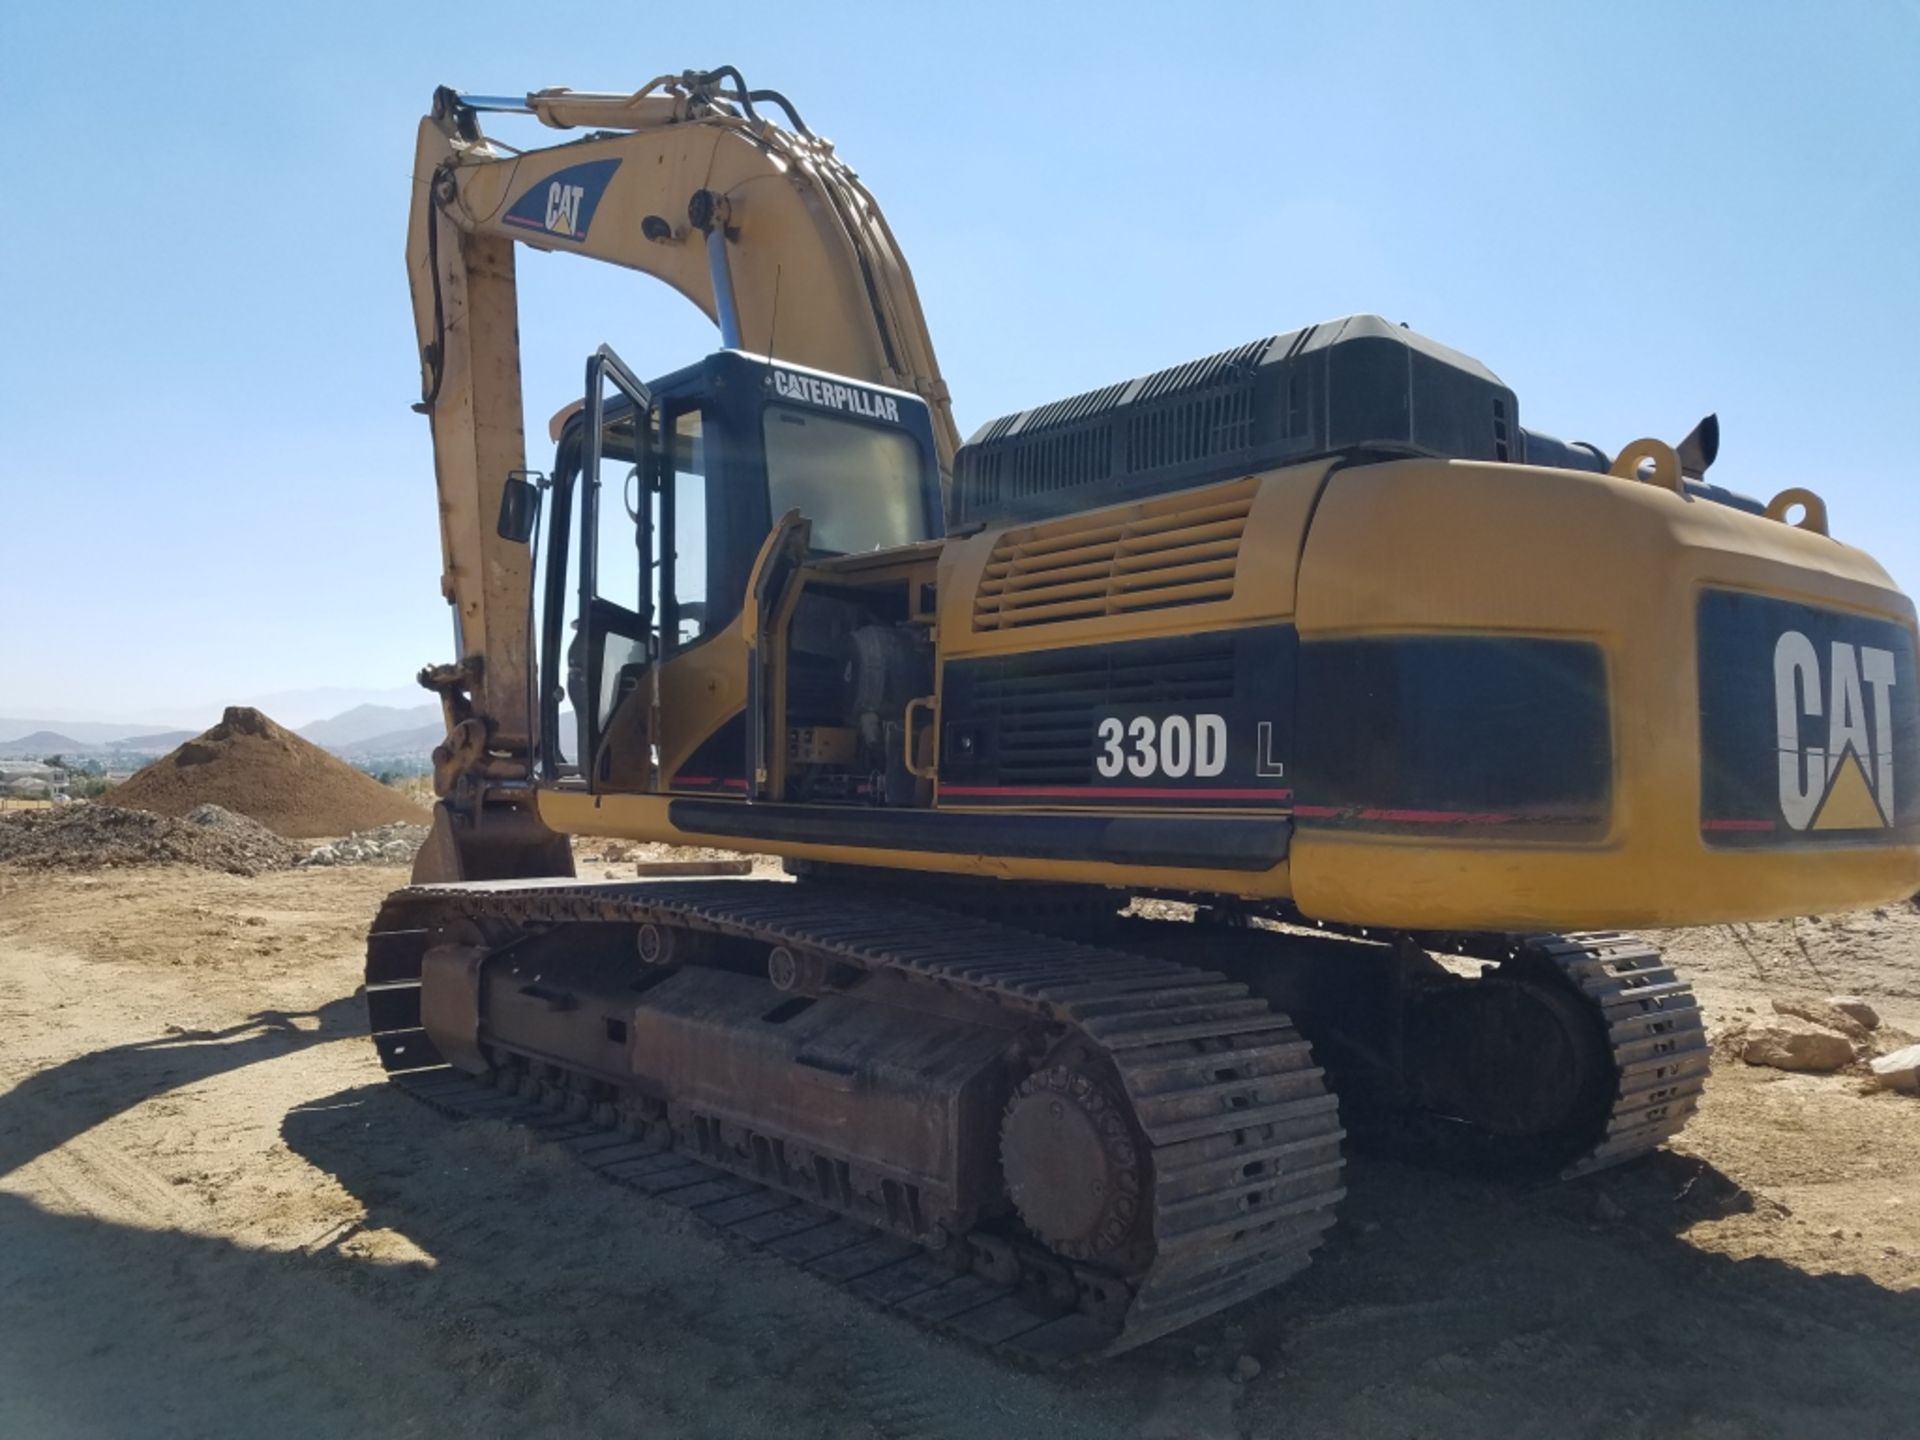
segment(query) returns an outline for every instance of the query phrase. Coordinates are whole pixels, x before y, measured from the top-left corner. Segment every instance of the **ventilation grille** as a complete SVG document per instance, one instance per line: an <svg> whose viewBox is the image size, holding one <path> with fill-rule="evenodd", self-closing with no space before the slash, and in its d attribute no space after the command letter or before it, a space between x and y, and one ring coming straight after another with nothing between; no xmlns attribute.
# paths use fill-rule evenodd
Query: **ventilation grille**
<svg viewBox="0 0 1920 1440"><path fill-rule="evenodd" d="M1236 660L1231 639L1215 636L1033 653L955 664L947 669L945 717L979 727L993 737L991 761L968 778L1011 786L1088 784L1093 780L1093 737L1101 711L1168 704L1189 705L1229 702L1235 694Z"/></svg>
<svg viewBox="0 0 1920 1440"><path fill-rule="evenodd" d="M1056 490L1098 483L1111 477L1111 439L1105 428L1068 428L1037 436L1009 448L983 452L972 469L971 486L976 506L988 509Z"/></svg>
<svg viewBox="0 0 1920 1440"><path fill-rule="evenodd" d="M975 630L1001 630L1221 601L1232 597L1239 550L1257 482L1250 478L1227 485L1139 504L1118 514L1079 517L1008 531L994 550L984 570L975 601Z"/></svg>
<svg viewBox="0 0 1920 1440"><path fill-rule="evenodd" d="M1137 410L1129 416L1126 433L1126 470L1130 473L1205 459L1223 453L1249 448L1253 442L1254 393L1250 383L1196 395L1176 405Z"/></svg>
<svg viewBox="0 0 1920 1440"><path fill-rule="evenodd" d="M1259 362L1277 337L1271 337L1202 359L993 421L963 451L959 476L962 513L970 519L1030 507L1023 502L1249 449L1255 441L1255 378Z"/></svg>

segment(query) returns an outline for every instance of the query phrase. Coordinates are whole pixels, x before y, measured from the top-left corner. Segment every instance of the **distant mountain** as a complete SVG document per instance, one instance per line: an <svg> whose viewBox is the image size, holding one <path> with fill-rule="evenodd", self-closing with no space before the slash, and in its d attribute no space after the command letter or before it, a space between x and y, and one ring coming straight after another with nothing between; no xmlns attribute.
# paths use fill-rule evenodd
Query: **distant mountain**
<svg viewBox="0 0 1920 1440"><path fill-rule="evenodd" d="M440 707L436 702L402 705L368 702L303 723L296 730L301 737L359 765L413 759L424 764L445 735ZM73 722L0 718L0 756L35 759L61 752L111 760L110 751L165 754L201 732L197 729L151 730L151 724L80 721ZM383 692L317 690L290 693L280 698L311 703L318 697L336 694L353 695L378 694L406 699L416 692L403 690ZM575 747L573 713L563 710L560 721L563 754L570 758Z"/></svg>
<svg viewBox="0 0 1920 1440"><path fill-rule="evenodd" d="M415 759L424 761L429 758L434 747L444 740L446 732L443 724L437 718L432 723L412 726L367 737L349 744L328 746L341 757L357 763L372 763L384 760Z"/></svg>
<svg viewBox="0 0 1920 1440"><path fill-rule="evenodd" d="M55 730L84 744L102 745L163 730L184 729L195 735L218 722L226 706L238 704L261 710L289 729L321 721L354 707L371 705L409 711L418 705L423 692L415 685L382 688L337 686L226 697L200 704L143 706L129 706L121 711L122 721L101 722L94 711L55 706L37 707L37 718L0 717L0 742L38 730Z"/></svg>
<svg viewBox="0 0 1920 1440"><path fill-rule="evenodd" d="M368 737L350 744L328 747L343 758L360 765L374 764L383 761L410 760L428 761L433 749L445 739L445 730L435 707L428 707L436 713L431 722ZM561 711L559 723L563 758L571 759L576 748L576 729L572 711Z"/></svg>
<svg viewBox="0 0 1920 1440"><path fill-rule="evenodd" d="M63 738L66 745L70 747L106 745L151 731L153 725L134 722L116 723L106 722L0 717L0 745L9 746L31 740L37 733L53 733Z"/></svg>
<svg viewBox="0 0 1920 1440"><path fill-rule="evenodd" d="M385 688L353 687L326 687L278 692L222 703L241 703L263 711L288 728L308 726L363 706L410 711L418 708L423 692L415 683ZM438 704L429 701L429 707L437 716Z"/></svg>
<svg viewBox="0 0 1920 1440"><path fill-rule="evenodd" d="M66 735L42 729L5 743L0 743L0 754L37 758L51 754L83 750L87 748L83 743Z"/></svg>
<svg viewBox="0 0 1920 1440"><path fill-rule="evenodd" d="M429 702L405 708L378 704L361 704L335 715L299 727L297 733L316 744L343 753L364 741L430 726L436 734L432 743L437 743L443 732L439 704Z"/></svg>

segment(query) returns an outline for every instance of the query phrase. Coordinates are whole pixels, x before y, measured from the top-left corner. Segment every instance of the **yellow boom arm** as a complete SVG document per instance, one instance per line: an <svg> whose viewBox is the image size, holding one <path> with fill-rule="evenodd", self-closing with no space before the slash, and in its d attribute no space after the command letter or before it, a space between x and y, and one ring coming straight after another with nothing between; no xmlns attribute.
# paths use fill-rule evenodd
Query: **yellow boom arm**
<svg viewBox="0 0 1920 1440"><path fill-rule="evenodd" d="M918 393L929 401L944 474L959 441L911 274L877 205L855 176L775 91L750 91L732 69L657 79L630 96L548 90L513 99L482 99L440 90L418 133L407 257L422 364L424 409L431 421L443 543L443 593L455 610L459 662L422 677L444 696L449 730L446 772L473 770L498 781L525 777L532 727L529 613L530 551L495 535L501 492L510 474L526 469L513 246L574 253L654 275L694 303L719 326L723 344ZM557 129L590 128L583 139L538 150L518 151L480 133L478 115L489 110L526 113ZM785 110L784 127L763 112Z"/></svg>

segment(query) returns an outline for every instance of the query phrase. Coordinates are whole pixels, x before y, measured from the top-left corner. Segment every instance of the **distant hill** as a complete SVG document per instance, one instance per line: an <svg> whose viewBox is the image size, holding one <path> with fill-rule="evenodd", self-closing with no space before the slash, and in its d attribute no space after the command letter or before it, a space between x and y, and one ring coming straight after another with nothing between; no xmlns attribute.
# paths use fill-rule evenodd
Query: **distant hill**
<svg viewBox="0 0 1920 1440"><path fill-rule="evenodd" d="M444 736L441 707L432 701L412 706L364 703L297 728L298 736L357 765L379 767L385 762L413 762L424 766ZM99 722L50 723L0 718L0 757L40 759L55 752L77 757L87 756L113 763L113 752L162 755L191 740L199 732L181 729L156 732L140 725ZM572 712L563 711L560 723L563 753L570 758L575 746Z"/></svg>
<svg viewBox="0 0 1920 1440"><path fill-rule="evenodd" d="M443 733L440 705L429 702L418 706L402 707L374 704L362 704L325 719L315 721L299 728L297 733L313 743L344 753L366 741L432 726L434 737L427 748L438 742Z"/></svg>
<svg viewBox="0 0 1920 1440"><path fill-rule="evenodd" d="M355 764L368 765L384 761L406 760L429 761L432 750L446 737L437 707L430 707L435 713L432 722L376 735L347 745L329 746L335 753ZM559 723L562 756L570 760L576 748L575 724L572 711L561 711Z"/></svg>
<svg viewBox="0 0 1920 1440"><path fill-rule="evenodd" d="M437 718L433 723L413 726L368 737L349 744L327 746L341 757L357 763L367 763L393 759L428 760L434 747L444 739L446 732L443 724Z"/></svg>
<svg viewBox="0 0 1920 1440"><path fill-rule="evenodd" d="M46 754L59 753L74 757L106 758L110 752L157 755L171 750L193 737L198 731L174 730L154 733L136 727L80 722L55 729L44 724L14 739L0 740L0 755L11 756L31 755L34 759ZM0 734L5 734L8 722L0 721Z"/></svg>
<svg viewBox="0 0 1920 1440"><path fill-rule="evenodd" d="M38 758L45 755L83 750L87 748L83 743L66 735L48 730L39 730L14 740L0 743L0 754Z"/></svg>
<svg viewBox="0 0 1920 1440"><path fill-rule="evenodd" d="M417 705L423 692L410 678L401 686L380 688L331 686L279 692L247 698L243 703L274 715L286 717L286 723L295 727L307 726L362 706L407 710ZM167 720L162 723L181 723Z"/></svg>
<svg viewBox="0 0 1920 1440"><path fill-rule="evenodd" d="M53 720L28 718L0 717L0 747L8 748L31 740L37 732L49 732L61 737L69 748L112 744L130 736L142 735L152 730L152 724Z"/></svg>

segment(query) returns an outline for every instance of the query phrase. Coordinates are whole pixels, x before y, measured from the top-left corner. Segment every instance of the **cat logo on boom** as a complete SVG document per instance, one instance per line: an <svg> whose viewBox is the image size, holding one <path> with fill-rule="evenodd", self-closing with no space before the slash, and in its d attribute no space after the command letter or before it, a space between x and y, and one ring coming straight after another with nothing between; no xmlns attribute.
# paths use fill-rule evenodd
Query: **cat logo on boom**
<svg viewBox="0 0 1920 1440"><path fill-rule="evenodd" d="M1781 634L1773 650L1778 747L1780 810L1794 831L1887 829L1895 812L1892 694L1896 675L1895 655L1889 649L1832 641L1825 657L1805 633L1791 629Z"/></svg>
<svg viewBox="0 0 1920 1440"><path fill-rule="evenodd" d="M616 159L581 163L553 173L525 190L501 219L511 226L577 242L585 242L598 204L620 162Z"/></svg>
<svg viewBox="0 0 1920 1440"><path fill-rule="evenodd" d="M584 186L566 185L555 182L550 184L544 225L548 231L562 233L572 238L574 232L574 218L579 211L585 193Z"/></svg>

